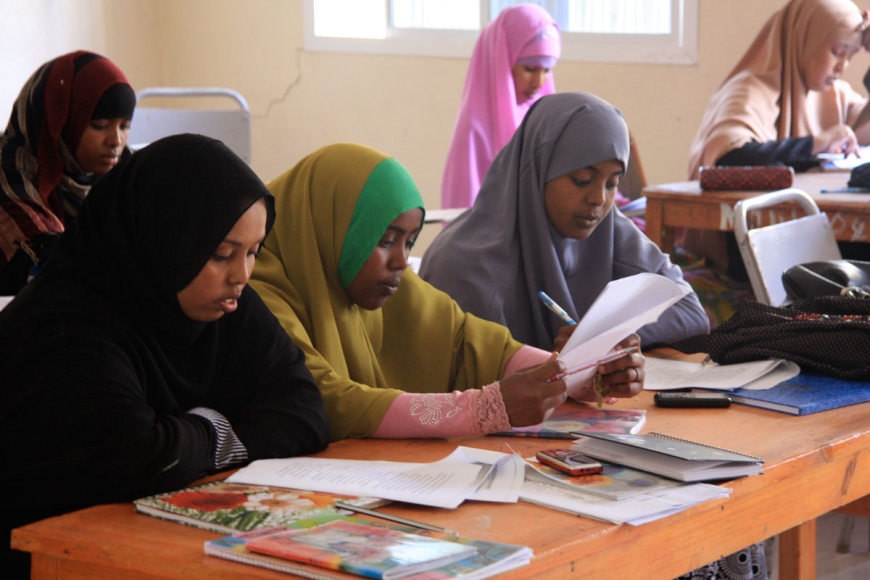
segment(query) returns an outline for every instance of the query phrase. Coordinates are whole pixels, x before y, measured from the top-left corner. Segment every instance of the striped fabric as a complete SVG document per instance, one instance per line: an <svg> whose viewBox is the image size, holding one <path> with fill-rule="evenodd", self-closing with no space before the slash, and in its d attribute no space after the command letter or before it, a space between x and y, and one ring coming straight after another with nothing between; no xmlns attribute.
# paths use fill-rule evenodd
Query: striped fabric
<svg viewBox="0 0 870 580"><path fill-rule="evenodd" d="M219 470L240 463L246 462L248 458L247 450L238 438L229 422L221 413L206 407L197 407L188 411L188 413L197 415L208 420L214 428L217 436L214 458L215 465Z"/></svg>

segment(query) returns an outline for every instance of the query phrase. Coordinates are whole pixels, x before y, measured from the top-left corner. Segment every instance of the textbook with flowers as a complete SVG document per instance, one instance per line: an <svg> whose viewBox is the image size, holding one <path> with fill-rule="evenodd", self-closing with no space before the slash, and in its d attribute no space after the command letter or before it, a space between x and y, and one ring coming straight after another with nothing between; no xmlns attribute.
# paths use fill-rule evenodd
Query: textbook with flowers
<svg viewBox="0 0 870 580"><path fill-rule="evenodd" d="M377 498L352 496L259 485L252 485L218 481L139 499L134 502L137 512L218 532L230 534L239 531L248 531L277 526L285 526L301 518L309 517L324 510L334 511L336 502L370 508L386 505L390 501Z"/></svg>

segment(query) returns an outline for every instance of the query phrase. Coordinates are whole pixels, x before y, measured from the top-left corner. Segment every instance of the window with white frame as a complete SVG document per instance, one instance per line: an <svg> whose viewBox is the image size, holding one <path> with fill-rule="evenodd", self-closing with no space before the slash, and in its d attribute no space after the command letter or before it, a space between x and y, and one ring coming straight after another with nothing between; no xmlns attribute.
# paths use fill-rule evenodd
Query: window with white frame
<svg viewBox="0 0 870 580"><path fill-rule="evenodd" d="M562 34L562 59L572 61L683 64L695 64L697 60L697 40L698 0L304 0L305 20L305 49L315 51L348 52L409 55L469 57L480 30L504 8L525 2L538 4L548 10L558 23Z"/></svg>

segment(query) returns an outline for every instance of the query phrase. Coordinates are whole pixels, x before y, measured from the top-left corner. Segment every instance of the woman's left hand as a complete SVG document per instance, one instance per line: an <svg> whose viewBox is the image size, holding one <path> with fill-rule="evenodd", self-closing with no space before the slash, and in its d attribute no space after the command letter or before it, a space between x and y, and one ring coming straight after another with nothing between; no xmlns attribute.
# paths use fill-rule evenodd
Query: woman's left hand
<svg viewBox="0 0 870 580"><path fill-rule="evenodd" d="M636 346L639 350L599 366L598 371L601 376L601 384L605 397L604 402L610 404L616 403L617 398L628 398L639 394L643 388L645 376L644 364L645 360L640 351L641 342L638 334L632 334L615 347L615 350ZM598 395L590 385L574 398L589 402L594 402L598 401Z"/></svg>

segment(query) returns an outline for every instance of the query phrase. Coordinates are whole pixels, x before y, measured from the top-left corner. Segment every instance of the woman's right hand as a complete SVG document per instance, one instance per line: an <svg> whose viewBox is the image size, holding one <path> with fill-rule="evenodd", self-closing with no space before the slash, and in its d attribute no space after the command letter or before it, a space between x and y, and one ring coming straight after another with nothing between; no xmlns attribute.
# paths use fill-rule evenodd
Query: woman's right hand
<svg viewBox="0 0 870 580"><path fill-rule="evenodd" d="M845 157L858 152L859 147L857 138L851 127L843 124L839 124L833 126L814 136L813 154L817 155L820 153L842 153Z"/></svg>
<svg viewBox="0 0 870 580"><path fill-rule="evenodd" d="M547 383L547 379L565 371L565 364L555 358L555 353L549 360L539 365L518 371L500 380L500 390L512 427L521 427L539 424L547 418L552 410L567 399L567 385L565 378Z"/></svg>

